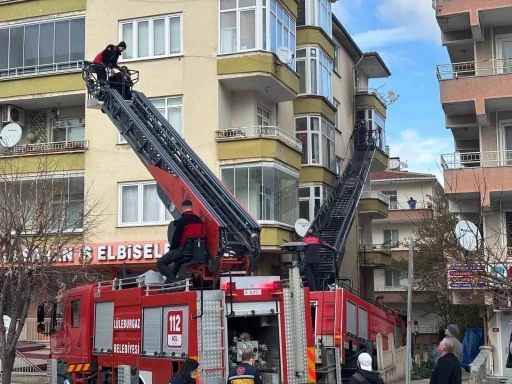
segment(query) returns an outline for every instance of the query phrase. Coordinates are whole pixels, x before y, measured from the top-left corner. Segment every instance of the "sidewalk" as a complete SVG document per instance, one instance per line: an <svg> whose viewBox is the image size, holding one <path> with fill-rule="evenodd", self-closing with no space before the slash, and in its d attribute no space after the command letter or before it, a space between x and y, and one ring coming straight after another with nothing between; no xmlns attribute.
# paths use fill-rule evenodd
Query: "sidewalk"
<svg viewBox="0 0 512 384"><path fill-rule="evenodd" d="M411 384L429 384L430 379L422 379L420 380L411 380ZM470 375L468 372L463 372L462 377L462 383L469 383L469 379ZM397 384L405 384L405 381L400 381L402 382L398 382Z"/></svg>

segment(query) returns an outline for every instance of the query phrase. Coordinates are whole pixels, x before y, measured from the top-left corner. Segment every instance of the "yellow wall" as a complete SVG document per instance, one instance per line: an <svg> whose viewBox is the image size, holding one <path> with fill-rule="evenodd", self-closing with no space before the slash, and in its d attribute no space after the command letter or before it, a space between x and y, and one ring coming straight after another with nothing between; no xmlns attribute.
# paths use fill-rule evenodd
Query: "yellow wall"
<svg viewBox="0 0 512 384"><path fill-rule="evenodd" d="M0 22L12 21L20 19L45 16L50 15L85 10L86 6L86 0L28 0L16 2L0 4Z"/></svg>
<svg viewBox="0 0 512 384"><path fill-rule="evenodd" d="M326 99L324 97L312 95L298 97L294 102L294 111L296 115L311 114L320 114L332 123L335 124L335 109L333 105Z"/></svg>
<svg viewBox="0 0 512 384"><path fill-rule="evenodd" d="M334 57L334 44L333 40L328 37L322 29L318 27L308 26L297 27L297 45L298 47L302 45L313 44L319 45L322 49L332 60Z"/></svg>
<svg viewBox="0 0 512 384"><path fill-rule="evenodd" d="M84 83L80 73L64 73L66 74L61 74L42 76L37 77L17 78L8 79L0 81L0 99L6 98L21 97L32 95L40 95L52 93L80 91L85 89Z"/></svg>
<svg viewBox="0 0 512 384"><path fill-rule="evenodd" d="M1 166L0 164L1 173L6 174L16 174L49 172L48 173L64 171L71 171L84 170L84 154L80 152L73 153L54 154L31 155L19 157L8 157L0 158Z"/></svg>

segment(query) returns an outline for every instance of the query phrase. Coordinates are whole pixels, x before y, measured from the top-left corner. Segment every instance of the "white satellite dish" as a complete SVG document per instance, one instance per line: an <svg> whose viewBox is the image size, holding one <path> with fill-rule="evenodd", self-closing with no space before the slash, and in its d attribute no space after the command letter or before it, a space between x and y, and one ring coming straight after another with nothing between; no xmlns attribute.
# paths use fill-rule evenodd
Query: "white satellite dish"
<svg viewBox="0 0 512 384"><path fill-rule="evenodd" d="M389 167L391 170L395 170L400 168L400 162L396 159L390 159L389 162Z"/></svg>
<svg viewBox="0 0 512 384"><path fill-rule="evenodd" d="M281 62L285 64L289 64L291 61L293 57L293 54L289 48L285 46L280 46L277 50L276 54L278 58Z"/></svg>
<svg viewBox="0 0 512 384"><path fill-rule="evenodd" d="M400 161L400 164L402 168L408 168L408 164L406 162Z"/></svg>
<svg viewBox="0 0 512 384"><path fill-rule="evenodd" d="M17 144L20 140L22 135L22 129L18 124L14 123L10 123L3 128L0 133L0 142L3 146L12 147Z"/></svg>
<svg viewBox="0 0 512 384"><path fill-rule="evenodd" d="M466 220L462 220L457 224L455 229L455 233L460 245L465 249L469 251L476 251L478 246L482 241L482 237L477 227L473 223Z"/></svg>
<svg viewBox="0 0 512 384"><path fill-rule="evenodd" d="M398 97L395 92L391 91L388 91L388 97L391 102L392 102L396 101Z"/></svg>
<svg viewBox="0 0 512 384"><path fill-rule="evenodd" d="M299 218L295 223L295 230L298 236L299 235L301 237L305 237L306 234L310 226L310 224L308 220L301 218Z"/></svg>

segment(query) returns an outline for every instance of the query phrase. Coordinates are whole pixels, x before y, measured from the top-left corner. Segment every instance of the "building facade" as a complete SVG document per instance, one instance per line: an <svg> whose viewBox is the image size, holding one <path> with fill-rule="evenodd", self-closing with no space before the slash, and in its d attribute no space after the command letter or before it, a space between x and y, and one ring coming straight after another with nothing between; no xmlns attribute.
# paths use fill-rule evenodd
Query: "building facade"
<svg viewBox="0 0 512 384"><path fill-rule="evenodd" d="M476 258L485 259L490 263L498 263L502 269L507 266L511 243L510 225L512 205L512 172L509 162L512 145L512 95L508 82L512 80L511 72L512 46L512 0L482 2L469 0L439 1L433 2L441 32L443 45L447 48L451 63L437 66L437 75L439 80L441 104L446 116L446 128L450 129L454 138L455 152L440 156L444 172L446 194L450 202L451 211L458 214L460 220L467 220L473 223L483 239L483 249L477 249ZM492 293L483 294L482 290L465 284L452 284L454 303L465 303L488 304L486 317L486 343L494 348L493 375L512 377L512 369L506 367L511 329L510 323L511 319L510 313L500 304L493 303ZM491 295L490 300L485 301L483 297Z"/></svg>
<svg viewBox="0 0 512 384"><path fill-rule="evenodd" d="M352 153L350 139L356 119L364 119L372 129L379 132L379 148L374 151L372 170L386 169L388 159L385 146L386 98L367 86L370 79L391 76L378 53L363 53L331 12L332 1L323 0L204 0L176 2L131 2L128 8L122 0L30 0L13 0L0 2L0 105L3 125L14 121L22 127L22 138L16 145L3 149L3 156L22 160L51 157L59 161L63 177L73 177L82 187L82 194L73 195L78 207L87 203L87 196L99 198L104 219L93 235L83 233L92 265L119 277L125 262L133 272L143 272L152 267L168 246L166 236L168 223L173 219L158 198L155 182L105 114L86 107L86 96L81 71L84 60L90 60L108 44L124 40L128 46L119 62L141 73L136 89L145 93L159 110L236 197L261 224L261 262L257 273L281 275L281 264L289 259L279 248L283 242L296 238L293 225L300 216L311 220ZM341 275L359 280L357 234L354 226L347 248ZM284 63L277 59L278 48L284 47L292 53L291 61ZM372 220L372 211L362 206L360 216ZM67 257L62 264L77 264L76 258Z"/></svg>
<svg viewBox="0 0 512 384"><path fill-rule="evenodd" d="M391 260L408 260L408 243L413 234L416 227L421 221L432 216L434 207L434 201L443 194L443 189L434 175L406 171L401 168L399 158L390 158L390 164L396 168L372 173L371 178L372 193L382 194L389 198L389 214L387 218L373 221L372 226L373 239L377 245L372 248L379 248L388 253ZM391 268L385 269L374 269L371 276L367 276L367 284L368 296L375 298L382 295L385 306L406 313L407 307L407 294L408 278L402 278ZM427 347L438 342L439 320L429 312L424 299L421 295L414 295L413 300L411 317L414 323L414 340L415 353L421 356Z"/></svg>

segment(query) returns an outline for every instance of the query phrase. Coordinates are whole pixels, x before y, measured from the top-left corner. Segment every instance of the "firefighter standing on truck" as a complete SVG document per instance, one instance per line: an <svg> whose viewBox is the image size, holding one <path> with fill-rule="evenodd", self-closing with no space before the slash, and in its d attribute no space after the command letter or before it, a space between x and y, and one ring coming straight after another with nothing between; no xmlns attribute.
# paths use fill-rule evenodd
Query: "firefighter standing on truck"
<svg viewBox="0 0 512 384"><path fill-rule="evenodd" d="M260 372L254 365L255 359L255 353L251 350L245 350L242 354L242 362L235 368L230 372L228 377L227 384L263 384L262 376Z"/></svg>
<svg viewBox="0 0 512 384"><path fill-rule="evenodd" d="M159 259L156 264L160 272L165 278L167 283L172 283L177 281L177 276L182 265L188 258L187 254L192 253L192 244L188 239L198 238L204 236L204 225L202 221L192 210L192 202L189 200L184 200L181 205L182 209L182 216L176 221L170 223L168 229L168 240L170 244L170 250ZM169 239L172 229L174 225L174 232L171 240ZM172 270L167 266L172 263Z"/></svg>
<svg viewBox="0 0 512 384"><path fill-rule="evenodd" d="M314 234L311 228L307 231L307 236L303 237L303 242L307 244L307 246L304 252L304 260L306 281L310 291L322 291L322 286L320 277L319 266L320 260L319 253L320 247L326 248L335 251L335 248L321 241L319 237Z"/></svg>

